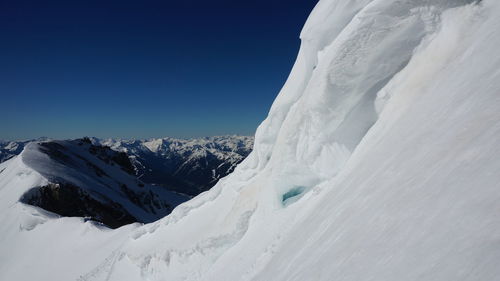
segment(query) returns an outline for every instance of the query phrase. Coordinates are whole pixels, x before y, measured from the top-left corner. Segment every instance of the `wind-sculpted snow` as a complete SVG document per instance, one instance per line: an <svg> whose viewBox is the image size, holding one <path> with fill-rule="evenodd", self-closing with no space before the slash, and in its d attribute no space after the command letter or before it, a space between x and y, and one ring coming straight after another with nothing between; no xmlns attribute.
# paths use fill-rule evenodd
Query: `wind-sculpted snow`
<svg viewBox="0 0 500 281"><path fill-rule="evenodd" d="M93 229L81 235L91 240L70 248L77 250L84 246L97 248L94 254L80 257L81 268L71 264L65 272L48 274L45 268L65 263L66 256L60 252L48 261L34 262L32 257L23 260L20 255L33 249L21 243L28 240L41 242L49 235L40 229L68 230L68 239L74 239L72 227L82 225L76 221L50 219L15 240L15 258L7 258L0 250L0 278L11 280L31 280L36 271L55 278L73 276L82 280L425 280L496 280L500 274L497 264L500 257L500 221L498 214L500 170L500 100L498 94L500 90L500 5L497 1L321 0L311 14L301 34L302 44L297 60L288 80L256 134L254 151L234 171L210 190L177 207L169 216L151 224L121 228L110 233ZM0 192L13 190L6 181L17 181L26 187L33 183L11 176L17 172L16 158L0 165L6 171L0 173ZM34 265L31 272L16 272L2 269ZM0 217L13 225L25 219ZM18 229L2 228L12 238ZM108 242L105 252L94 245ZM17 208L3 213L26 214ZM39 246L33 251L41 253L45 247Z"/></svg>

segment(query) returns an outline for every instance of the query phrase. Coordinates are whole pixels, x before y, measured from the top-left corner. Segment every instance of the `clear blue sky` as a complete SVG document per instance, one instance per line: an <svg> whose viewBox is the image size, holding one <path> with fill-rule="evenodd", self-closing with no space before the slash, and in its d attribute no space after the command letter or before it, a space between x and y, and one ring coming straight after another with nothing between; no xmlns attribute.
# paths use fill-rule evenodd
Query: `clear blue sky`
<svg viewBox="0 0 500 281"><path fill-rule="evenodd" d="M45 136L53 138L72 138L84 136L138 138L170 136L177 137L192 137L229 134L253 135L258 124L265 118L272 102L285 81L292 66L299 48L299 33L316 0L229 0L131 1L81 0L47 1L0 0L0 139L21 139Z"/></svg>

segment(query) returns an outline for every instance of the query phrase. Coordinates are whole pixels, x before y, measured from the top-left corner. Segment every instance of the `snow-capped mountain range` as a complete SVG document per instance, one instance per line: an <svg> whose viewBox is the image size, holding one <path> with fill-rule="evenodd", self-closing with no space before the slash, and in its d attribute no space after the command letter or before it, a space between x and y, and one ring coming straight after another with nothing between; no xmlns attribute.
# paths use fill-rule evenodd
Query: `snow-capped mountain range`
<svg viewBox="0 0 500 281"><path fill-rule="evenodd" d="M236 166L251 152L253 145L253 137L243 136L219 136L206 138L184 139L168 138L141 140L92 139L93 143L108 146L115 150L127 153L131 159L139 178L144 181L153 184L161 185L171 190L194 196L209 189L221 178L233 171Z"/></svg>
<svg viewBox="0 0 500 281"><path fill-rule="evenodd" d="M33 169L33 161L21 154L0 164L0 280L72 280L87 281L180 280L199 281L222 280L260 281L327 280L416 281L423 280L456 281L498 281L500 252L500 141L500 2L495 0L320 0L309 17L300 36L302 41L297 59L288 79L256 133L253 151L230 175L221 179L209 190L176 207L168 216L147 225L131 224L112 230L78 218L60 217L21 202L27 191L47 184L47 177Z"/></svg>
<svg viewBox="0 0 500 281"><path fill-rule="evenodd" d="M220 178L225 176L250 153L254 138L241 136L221 136L196 139L178 139L170 138L139 140L127 140L88 138L58 141L45 138L27 141L0 142L0 158L7 160L18 155L26 165L44 177L48 181L42 186L35 187L22 196L21 202L42 208L62 216L81 217L102 223L109 227L116 227L135 222L149 223L163 217L171 212L174 207L213 186Z"/></svg>
<svg viewBox="0 0 500 281"><path fill-rule="evenodd" d="M17 141L8 141L0 140L0 163L5 161L21 153L24 148L25 145L31 142L38 141L46 141L50 139L46 138L40 138L38 139L27 140Z"/></svg>
<svg viewBox="0 0 500 281"><path fill-rule="evenodd" d="M46 180L45 184L35 187L23 194L20 201L63 216L84 217L103 223L111 227L116 227L135 222L152 222L170 213L174 207L190 198L170 191L157 186L153 186L138 180L134 173L134 168L125 152L118 152L104 146L94 145L87 138L67 141L53 141L31 142L26 145L19 157L27 166L41 175Z"/></svg>
<svg viewBox="0 0 500 281"><path fill-rule="evenodd" d="M171 190L188 195L193 196L209 189L221 178L233 171L237 164L241 162L251 151L253 146L253 137L243 136L217 136L211 137L187 139L165 138L138 140L109 139L89 138L93 145L109 146L113 150L126 153L129 157L134 167L134 172L138 178L147 183L159 185ZM46 137L34 140L14 141L0 141L0 162L3 162L21 153L25 145L31 142L45 142L51 140Z"/></svg>

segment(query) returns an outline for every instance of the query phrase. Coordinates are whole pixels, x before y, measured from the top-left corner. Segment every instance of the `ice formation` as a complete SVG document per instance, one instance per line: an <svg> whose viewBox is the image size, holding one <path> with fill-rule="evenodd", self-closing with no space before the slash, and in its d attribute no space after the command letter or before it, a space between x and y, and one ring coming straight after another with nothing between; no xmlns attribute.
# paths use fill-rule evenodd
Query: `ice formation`
<svg viewBox="0 0 500 281"><path fill-rule="evenodd" d="M500 124L500 2L493 0L474 1L442 0L321 0L312 12L301 34L302 46L290 76L256 134L254 151L235 171L210 190L179 206L167 217L147 225L130 225L111 231L74 218L56 218L17 201L28 188L43 183L44 177L23 163L23 154L0 165L0 280L352 280L496 280L500 274L500 218L499 214Z"/></svg>

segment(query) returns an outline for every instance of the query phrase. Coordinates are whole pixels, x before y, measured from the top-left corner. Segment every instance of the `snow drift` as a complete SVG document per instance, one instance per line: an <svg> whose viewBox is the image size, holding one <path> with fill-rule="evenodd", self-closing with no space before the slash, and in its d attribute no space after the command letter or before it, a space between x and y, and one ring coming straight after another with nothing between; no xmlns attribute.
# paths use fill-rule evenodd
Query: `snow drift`
<svg viewBox="0 0 500 281"><path fill-rule="evenodd" d="M320 0L303 28L301 49L289 78L256 134L254 151L231 175L221 180L214 188L179 206L168 216L152 224L127 226L113 231L103 230L75 219L57 219L17 202L22 191L42 180L16 158L0 164L0 232L0 278L8 280L74 280L432 280L495 280L500 274L500 220L499 213L500 125L500 5L498 1ZM67 248L50 247L55 239Z"/></svg>

